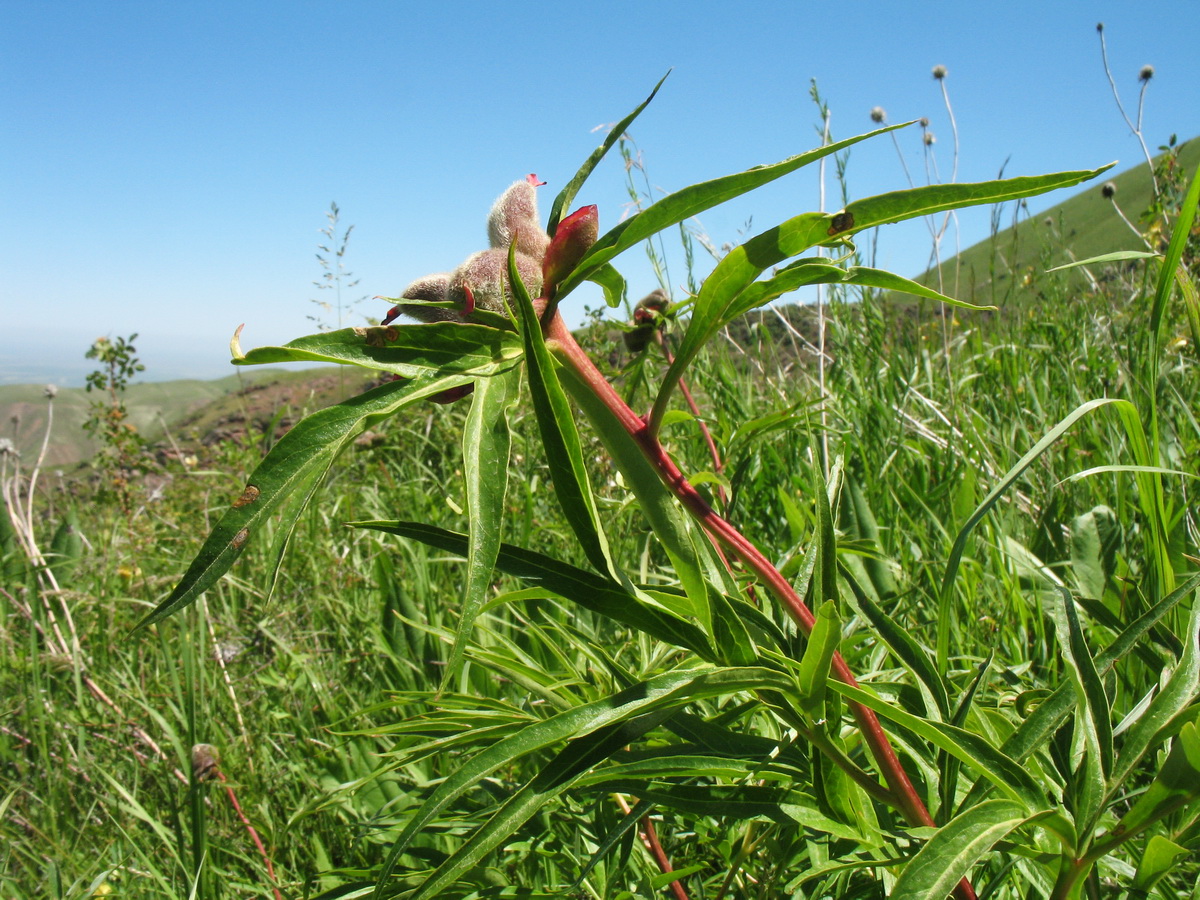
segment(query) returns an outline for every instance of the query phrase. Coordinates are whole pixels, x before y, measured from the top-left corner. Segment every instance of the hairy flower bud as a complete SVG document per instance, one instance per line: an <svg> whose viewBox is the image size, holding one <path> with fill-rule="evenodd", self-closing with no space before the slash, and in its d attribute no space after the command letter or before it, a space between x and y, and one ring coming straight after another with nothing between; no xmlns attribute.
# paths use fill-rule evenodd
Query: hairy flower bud
<svg viewBox="0 0 1200 900"><path fill-rule="evenodd" d="M448 290L451 277L450 273L434 273L415 280L401 292L400 298L428 302L440 302L448 299ZM425 323L457 319L456 313L452 310L418 304L401 304L394 307L384 318L381 324L387 325L402 313Z"/></svg>
<svg viewBox="0 0 1200 900"><path fill-rule="evenodd" d="M516 182L505 191L495 202L489 215L487 227L490 247L505 250L515 241L519 252L538 260L545 254L549 239L541 225L537 207L536 188L538 183L533 175L524 180Z"/></svg>
<svg viewBox="0 0 1200 900"><path fill-rule="evenodd" d="M542 275L547 294L552 293L557 284L571 272L595 242L598 235L598 209L594 204L581 208L560 222L543 258Z"/></svg>
<svg viewBox="0 0 1200 900"><path fill-rule="evenodd" d="M505 310L505 299L511 299L511 291L508 281L508 249L494 249L476 253L470 257L450 276L446 298L454 303L464 316L469 316L476 306L492 312L503 314ZM535 297L541 294L542 278L540 266L536 260L517 251L515 258L517 269L528 292Z"/></svg>

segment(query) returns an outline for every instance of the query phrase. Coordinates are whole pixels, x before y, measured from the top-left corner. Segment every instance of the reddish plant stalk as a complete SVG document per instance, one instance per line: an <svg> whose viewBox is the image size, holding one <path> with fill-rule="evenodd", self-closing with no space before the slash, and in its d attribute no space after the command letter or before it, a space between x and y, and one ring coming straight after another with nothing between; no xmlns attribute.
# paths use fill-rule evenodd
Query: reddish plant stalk
<svg viewBox="0 0 1200 900"><path fill-rule="evenodd" d="M810 634L815 622L813 614L788 581L737 529L718 515L688 481L649 429L645 420L632 411L602 375L576 341L556 311L544 324L545 335L553 350L598 397L639 444L648 461L654 466L663 482L709 534L738 558L753 572L784 607L806 636ZM895 753L875 713L861 704L851 701L848 706L874 759L891 791L896 806L912 826L936 826L934 821ZM835 652L830 671L837 680L852 687L858 684L841 654ZM954 891L959 900L974 900L976 895L968 881L964 878Z"/></svg>

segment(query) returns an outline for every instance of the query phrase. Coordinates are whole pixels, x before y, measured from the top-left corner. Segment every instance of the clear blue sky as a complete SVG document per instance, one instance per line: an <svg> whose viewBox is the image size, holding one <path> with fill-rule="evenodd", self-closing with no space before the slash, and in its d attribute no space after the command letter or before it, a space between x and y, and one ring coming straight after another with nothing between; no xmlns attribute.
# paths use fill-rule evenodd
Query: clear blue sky
<svg viewBox="0 0 1200 900"><path fill-rule="evenodd" d="M653 184L667 190L788 156L817 144L817 113L807 94L814 77L831 108L835 138L869 130L869 109L882 105L891 121L930 117L941 174L949 177L952 145L947 113L930 68L942 64L961 139L960 181L986 180L1009 158L1010 176L1140 161L1139 147L1118 115L1101 65L1095 24L1104 21L1111 65L1126 105L1136 107L1139 68L1153 64L1144 128L1151 146L1200 133L1196 2L816 3L664 3L166 2L1 0L6 46L0 57L0 381L80 383L86 347L98 336L136 333L148 380L228 375L227 338L244 321L244 346L278 343L312 330L319 232L331 200L354 229L345 263L362 282L350 295L394 295L413 277L451 267L485 243L484 220L492 199L514 180L534 171L547 181L542 210L601 138L594 129L625 116L670 67L675 71L633 129ZM817 175L806 169L701 219L715 243L736 242L747 218L756 232L818 204ZM887 138L853 151L848 176L853 197L906 186L894 148ZM908 276L923 270L930 244L923 228L891 227L882 235L880 263ZM613 157L596 172L577 202L600 204L602 231L617 222L626 199L620 160ZM640 250L618 260L636 297L653 287ZM987 235L987 211L961 219L963 247ZM899 135L914 176L923 179L919 131ZM358 309L378 315L387 307L377 302Z"/></svg>

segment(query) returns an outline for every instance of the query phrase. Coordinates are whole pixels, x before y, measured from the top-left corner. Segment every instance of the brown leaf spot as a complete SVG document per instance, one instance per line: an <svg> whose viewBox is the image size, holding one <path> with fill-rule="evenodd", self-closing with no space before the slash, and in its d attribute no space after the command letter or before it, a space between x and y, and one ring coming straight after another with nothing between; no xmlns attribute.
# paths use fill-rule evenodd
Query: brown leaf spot
<svg viewBox="0 0 1200 900"><path fill-rule="evenodd" d="M230 543L234 550L240 550L245 544L249 536L249 528L242 528L234 537Z"/></svg>
<svg viewBox="0 0 1200 900"><path fill-rule="evenodd" d="M241 495L233 504L233 508L240 508L254 502L259 497L261 492L259 488L252 484L248 484Z"/></svg>
<svg viewBox="0 0 1200 900"><path fill-rule="evenodd" d="M855 223L853 214L845 211L842 211L833 216L830 227L827 232L828 236L833 236L849 230L853 228Z"/></svg>

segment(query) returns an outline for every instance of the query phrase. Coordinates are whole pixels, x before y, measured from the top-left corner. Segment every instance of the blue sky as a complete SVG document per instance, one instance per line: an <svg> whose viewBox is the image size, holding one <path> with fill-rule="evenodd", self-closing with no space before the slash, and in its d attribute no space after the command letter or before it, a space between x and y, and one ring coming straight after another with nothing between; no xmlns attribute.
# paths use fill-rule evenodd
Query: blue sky
<svg viewBox="0 0 1200 900"><path fill-rule="evenodd" d="M632 128L653 186L666 190L786 157L816 145L817 112L808 95L814 77L831 109L835 139L871 129L870 108L882 105L892 123L926 115L931 121L939 170L947 178L953 161L949 119L931 68L943 64L960 138L959 181L992 179L1007 158L1009 176L1139 162L1141 151L1117 112L1102 69L1095 24L1104 21L1110 61L1125 104L1136 107L1139 68L1155 65L1144 121L1150 146L1200 133L1194 2L819 3L669 3L147 2L1 1L7 45L0 59L0 381L78 383L90 366L82 355L96 336L136 333L148 380L228 375L228 336L244 321L243 346L278 343L313 330L317 246L331 200L354 228L345 262L362 283L347 296L393 295L417 275L450 268L485 243L484 220L492 199L513 181L533 171L544 179L542 211L603 136L593 129L624 117L671 68L662 92ZM818 204L817 170L808 168L700 219L717 245L744 237ZM894 146L885 139L854 149L847 174L853 198L907 186ZM879 263L909 276L923 270L930 244L923 224L885 229ZM602 231L618 222L626 202L623 168L615 155L598 169L577 200L600 205ZM654 286L640 250L618 259L636 297ZM898 135L914 178L924 180L919 131ZM960 218L963 247L987 235L987 210ZM369 300L346 323L387 308Z"/></svg>

